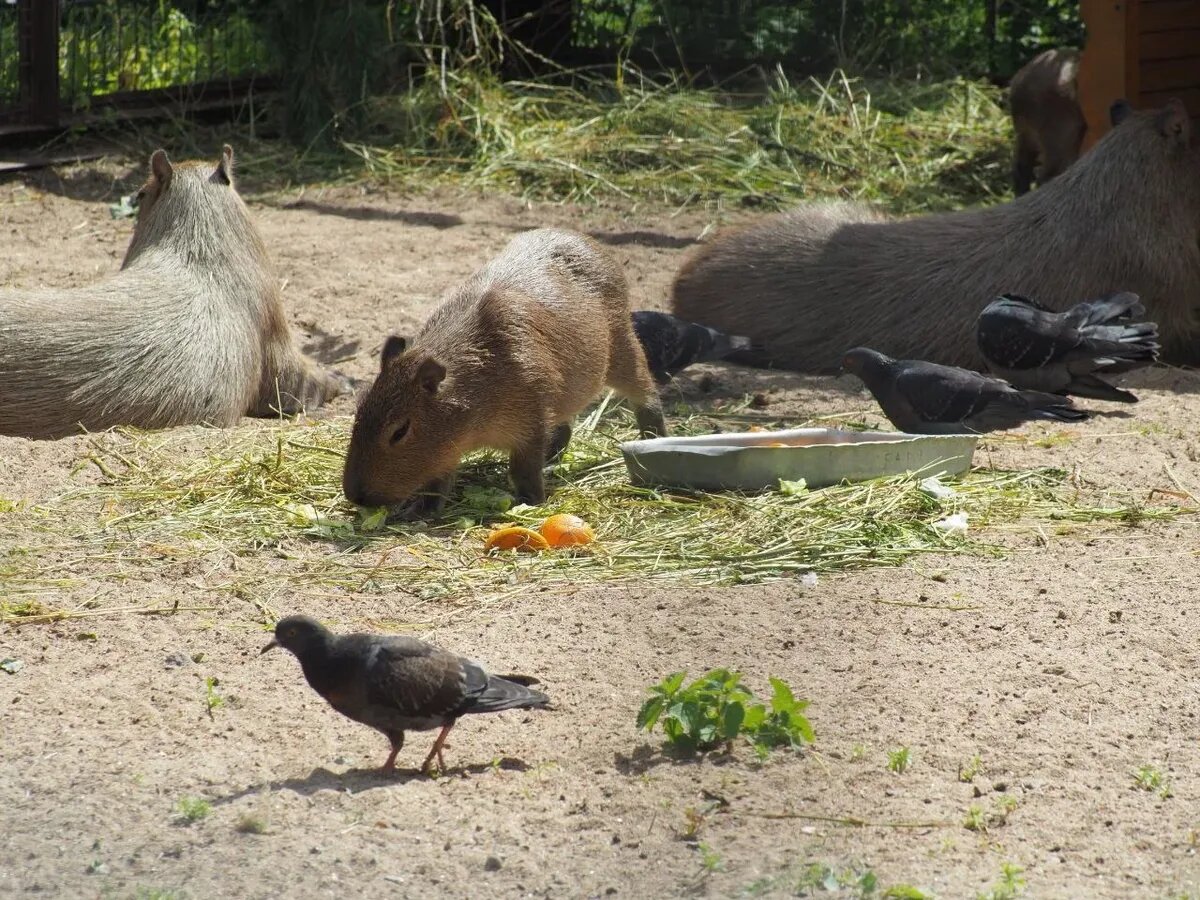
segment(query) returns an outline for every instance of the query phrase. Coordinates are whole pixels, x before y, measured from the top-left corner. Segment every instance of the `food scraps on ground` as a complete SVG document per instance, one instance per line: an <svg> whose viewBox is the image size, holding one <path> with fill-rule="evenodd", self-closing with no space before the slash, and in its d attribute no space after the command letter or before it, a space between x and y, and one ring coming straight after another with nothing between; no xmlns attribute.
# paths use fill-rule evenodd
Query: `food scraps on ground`
<svg viewBox="0 0 1200 900"><path fill-rule="evenodd" d="M549 517L541 524L539 531L551 548L561 548L586 545L592 542L595 537L594 531L584 520L577 516L569 514L557 514Z"/></svg>
<svg viewBox="0 0 1200 900"><path fill-rule="evenodd" d="M549 549L550 546L545 538L537 532L522 526L506 526L490 532L484 544L485 552L493 549L514 550L525 552L539 552Z"/></svg>

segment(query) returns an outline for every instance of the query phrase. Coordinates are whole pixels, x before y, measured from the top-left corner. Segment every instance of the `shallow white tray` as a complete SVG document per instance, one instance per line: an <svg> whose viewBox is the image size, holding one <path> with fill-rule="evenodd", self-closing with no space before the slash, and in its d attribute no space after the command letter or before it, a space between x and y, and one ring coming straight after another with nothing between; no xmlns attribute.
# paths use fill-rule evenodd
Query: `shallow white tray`
<svg viewBox="0 0 1200 900"><path fill-rule="evenodd" d="M656 485L711 490L758 490L777 486L780 479L793 480L803 478L811 488L913 472L952 475L968 470L979 437L971 435L917 435L893 432L859 432L822 428L811 428L780 431L720 434L638 440L620 445L633 484L644 486ZM782 443L788 446L767 446Z"/></svg>

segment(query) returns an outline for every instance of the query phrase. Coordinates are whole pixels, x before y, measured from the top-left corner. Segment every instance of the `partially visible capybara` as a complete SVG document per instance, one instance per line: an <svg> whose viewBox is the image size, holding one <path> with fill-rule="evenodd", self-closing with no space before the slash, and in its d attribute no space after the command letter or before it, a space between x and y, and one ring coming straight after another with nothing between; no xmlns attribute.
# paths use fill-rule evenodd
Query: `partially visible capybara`
<svg viewBox="0 0 1200 900"><path fill-rule="evenodd" d="M228 426L244 415L267 415L318 406L349 387L344 377L322 372L298 352L286 321L278 283L263 243L233 185L233 150L226 145L216 165L190 161L173 165L161 148L150 157L150 177L139 193L138 220L120 272L102 282L78 289L0 291L0 434L37 438L53 438L120 425L156 428L195 423Z"/></svg>
<svg viewBox="0 0 1200 900"><path fill-rule="evenodd" d="M342 479L346 496L358 505L399 505L412 500L408 514L440 511L462 455L486 447L509 451L511 473L520 501L537 504L546 498L542 467L565 447L571 435L570 422L607 384L633 401L643 435L665 434L660 398L632 326L625 278L617 262L591 238L566 230L544 229L518 234L500 254L453 291L433 313L410 345L395 335L384 342L380 374L359 405Z"/></svg>
<svg viewBox="0 0 1200 900"><path fill-rule="evenodd" d="M1078 158L1087 127L1077 94L1078 51L1073 49L1051 49L1038 55L1015 74L1010 84L1009 101L1016 139L1013 176L1015 193L1019 196L1029 191L1035 178L1039 187L1060 174Z"/></svg>
<svg viewBox="0 0 1200 900"><path fill-rule="evenodd" d="M847 348L869 345L891 356L980 368L983 364L975 338L976 319L984 306L1003 293L1031 296L1056 311L1118 290L1138 293L1159 329L1165 357L1178 361L1197 361L1197 308L1200 304L1200 148L1193 142L1187 110L1175 99L1160 111L1130 112L1090 152L1047 186L1010 202L983 209L894 220L857 204L811 204L718 236L686 261L673 284L673 311L680 316L763 341L771 364L803 371L832 371Z"/></svg>

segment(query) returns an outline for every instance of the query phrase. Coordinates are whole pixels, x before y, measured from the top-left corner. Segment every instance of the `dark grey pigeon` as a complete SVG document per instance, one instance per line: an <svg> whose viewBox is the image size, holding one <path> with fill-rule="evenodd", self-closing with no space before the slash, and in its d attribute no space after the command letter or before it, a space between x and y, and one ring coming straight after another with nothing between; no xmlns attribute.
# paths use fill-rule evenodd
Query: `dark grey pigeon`
<svg viewBox="0 0 1200 900"><path fill-rule="evenodd" d="M1159 353L1157 324L1136 320L1147 312L1136 294L1124 292L1079 304L1059 314L1030 299L1010 294L1001 296L988 305L978 319L977 342L991 372L1018 388L1122 402L1137 402L1137 396L1106 383L1098 376L1119 374L1151 365Z"/></svg>
<svg viewBox="0 0 1200 900"><path fill-rule="evenodd" d="M363 634L336 635L308 616L293 615L278 621L274 638L261 652L281 646L297 656L309 685L343 715L380 731L391 741L391 751L382 770L393 771L406 731L442 728L421 768L428 775L435 755L440 769L446 769L441 749L450 730L460 715L547 706L551 700L544 693L527 688L537 680L520 675L492 676L476 663L410 637Z"/></svg>
<svg viewBox="0 0 1200 900"><path fill-rule="evenodd" d="M631 315L636 334L643 347L651 372L658 384L670 382L675 374L694 363L719 360L744 352L750 354L758 353L760 349L750 338L730 335L706 326L689 322L668 314L652 311L633 311Z"/></svg>
<svg viewBox="0 0 1200 900"><path fill-rule="evenodd" d="M980 433L1016 427L1027 420L1078 421L1089 418L1087 412L1074 408L1070 400L1053 394L1017 390L1004 381L964 369L915 360L896 360L870 349L856 348L845 353L842 370L858 376L872 393L887 417L898 430L909 433L932 434Z"/></svg>

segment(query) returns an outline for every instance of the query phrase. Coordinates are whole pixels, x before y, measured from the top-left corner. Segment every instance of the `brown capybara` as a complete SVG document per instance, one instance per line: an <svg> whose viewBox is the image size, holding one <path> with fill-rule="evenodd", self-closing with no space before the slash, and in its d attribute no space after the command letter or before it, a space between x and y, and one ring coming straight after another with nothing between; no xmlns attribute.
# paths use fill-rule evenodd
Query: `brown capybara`
<svg viewBox="0 0 1200 900"><path fill-rule="evenodd" d="M975 340L976 318L988 303L1005 292L1028 296L1057 311L1118 290L1138 293L1159 330L1165 358L1195 362L1200 292L1200 149L1192 139L1187 111L1174 99L1162 111L1132 112L1065 173L1037 191L990 208L893 220L858 204L811 204L718 236L685 261L673 284L673 311L679 316L762 341L770 364L802 371L831 372L847 348L867 345L891 356L979 368L984 364Z"/></svg>
<svg viewBox="0 0 1200 900"><path fill-rule="evenodd" d="M379 376L359 404L343 475L344 494L354 503L369 506L409 504L408 515L440 511L451 486L462 455L484 447L509 451L511 473L520 502L539 504L545 499L543 467L566 446L571 434L570 422L607 384L634 402L639 428L645 436L665 434L660 399L632 325L624 275L615 260L591 238L566 230L542 229L520 234L496 257L448 295L409 345L394 335L384 343Z"/></svg>
<svg viewBox="0 0 1200 900"><path fill-rule="evenodd" d="M1078 158L1087 127L1077 94L1078 51L1073 49L1053 49L1041 53L1017 72L1010 83L1009 102L1016 139L1013 175L1015 194L1019 196L1029 191L1035 178L1039 187L1060 174Z"/></svg>
<svg viewBox="0 0 1200 900"><path fill-rule="evenodd" d="M125 424L150 429L186 424L230 425L242 416L295 412L318 405L349 388L344 377L323 372L302 356L294 344L283 310L279 286L264 245L233 185L233 150L226 145L218 163L184 162L174 166L161 148L151 156L149 178L139 194L137 223L120 272L97 284L73 289L0 291L0 434L48 439Z"/></svg>

